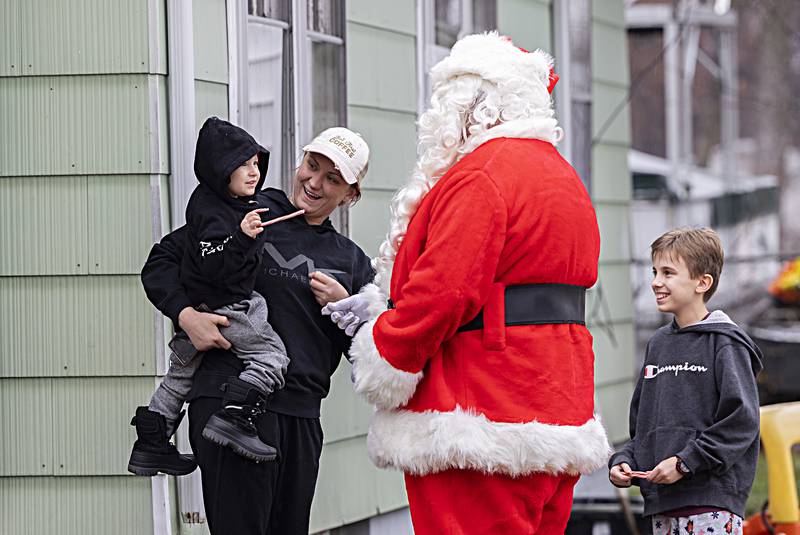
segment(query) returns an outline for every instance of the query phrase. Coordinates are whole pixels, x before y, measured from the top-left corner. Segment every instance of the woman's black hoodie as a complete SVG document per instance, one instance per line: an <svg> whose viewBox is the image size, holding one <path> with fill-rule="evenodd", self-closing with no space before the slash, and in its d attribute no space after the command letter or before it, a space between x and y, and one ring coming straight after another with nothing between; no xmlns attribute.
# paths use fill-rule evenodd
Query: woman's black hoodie
<svg viewBox="0 0 800 535"><path fill-rule="evenodd" d="M255 240L242 232L239 225L245 214L259 207L256 198L265 181L268 166L269 152L255 141L246 131L226 121L213 117L205 122L200 131L197 142L194 165L195 174L200 183L191 194L186 211L188 235L187 248L181 262L180 279L193 306L204 304L213 309L247 299L253 291L263 249L263 233ZM257 153L260 173L255 195L250 197L233 197L228 190L230 176L240 166Z"/></svg>

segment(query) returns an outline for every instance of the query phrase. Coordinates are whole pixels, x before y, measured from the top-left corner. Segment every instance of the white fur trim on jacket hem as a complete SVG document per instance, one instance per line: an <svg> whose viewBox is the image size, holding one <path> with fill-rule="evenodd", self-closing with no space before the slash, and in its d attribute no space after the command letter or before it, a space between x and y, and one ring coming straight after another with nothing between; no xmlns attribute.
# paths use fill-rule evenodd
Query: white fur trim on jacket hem
<svg viewBox="0 0 800 535"><path fill-rule="evenodd" d="M372 332L377 318L363 325L356 334L353 339L349 354L352 360L352 376L355 390L360 394L371 404L380 409L392 409L406 404L413 395L419 382L423 376L423 372L411 373L395 368L380 355L375 345Z"/></svg>
<svg viewBox="0 0 800 535"><path fill-rule="evenodd" d="M392 467L413 475L424 475L454 468L518 476L534 473L565 475L588 474L605 465L612 452L603 427L598 419L590 419L581 426L551 425L534 421L522 423L505 423L489 421L485 416L456 407L453 412L378 411L374 414L368 437L368 453L373 463L380 468Z"/></svg>

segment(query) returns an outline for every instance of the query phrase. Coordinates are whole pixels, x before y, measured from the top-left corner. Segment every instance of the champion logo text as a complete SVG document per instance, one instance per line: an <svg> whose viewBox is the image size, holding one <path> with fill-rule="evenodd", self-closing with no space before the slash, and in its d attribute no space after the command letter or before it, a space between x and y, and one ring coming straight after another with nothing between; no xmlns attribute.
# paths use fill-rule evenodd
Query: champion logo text
<svg viewBox="0 0 800 535"><path fill-rule="evenodd" d="M645 366L644 373L644 379L652 379L664 372L670 372L677 376L680 372L701 373L706 372L709 368L703 366L685 362L681 364L674 364L662 366L650 365Z"/></svg>

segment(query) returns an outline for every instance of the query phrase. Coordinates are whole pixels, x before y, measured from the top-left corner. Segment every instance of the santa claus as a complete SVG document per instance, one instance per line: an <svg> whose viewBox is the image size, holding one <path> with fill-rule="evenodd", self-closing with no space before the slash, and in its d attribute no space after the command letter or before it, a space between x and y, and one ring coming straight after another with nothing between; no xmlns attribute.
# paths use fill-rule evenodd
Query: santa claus
<svg viewBox="0 0 800 535"><path fill-rule="evenodd" d="M594 415L592 338L584 322L585 291L596 282L599 251L599 234L594 209L580 178L554 147L563 134L555 119L550 94L557 79L552 70L552 58L542 51L526 52L495 33L464 37L431 72L433 91L429 108L419 120L419 157L413 175L393 199L391 228L376 260L377 279L358 294L326 308L336 322L354 336L351 351L355 389L377 408L367 437L369 454L374 464L404 471L415 534L563 533L570 513L573 488L579 477L605 465L610 449L603 427Z"/></svg>

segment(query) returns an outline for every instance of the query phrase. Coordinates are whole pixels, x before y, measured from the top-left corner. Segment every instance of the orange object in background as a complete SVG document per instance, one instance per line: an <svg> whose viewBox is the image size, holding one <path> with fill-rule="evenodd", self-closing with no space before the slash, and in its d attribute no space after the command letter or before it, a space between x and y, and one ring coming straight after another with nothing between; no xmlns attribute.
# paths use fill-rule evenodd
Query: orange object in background
<svg viewBox="0 0 800 535"><path fill-rule="evenodd" d="M770 284L768 288L769 293L779 301L784 304L789 305L800 305L800 256L794 260L788 262L777 276Z"/></svg>
<svg viewBox="0 0 800 535"><path fill-rule="evenodd" d="M769 504L768 509L750 516L744 523L744 535L800 535L800 511L791 446L800 443L800 402L770 405L761 407L761 439L767 463L768 475Z"/></svg>
<svg viewBox="0 0 800 535"><path fill-rule="evenodd" d="M796 523L786 524L772 524L768 512L766 516L769 528L759 512L752 515L744 521L743 531L744 535L800 535L800 524Z"/></svg>

